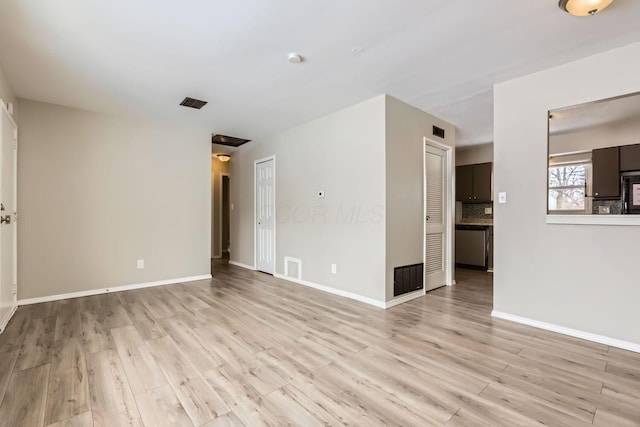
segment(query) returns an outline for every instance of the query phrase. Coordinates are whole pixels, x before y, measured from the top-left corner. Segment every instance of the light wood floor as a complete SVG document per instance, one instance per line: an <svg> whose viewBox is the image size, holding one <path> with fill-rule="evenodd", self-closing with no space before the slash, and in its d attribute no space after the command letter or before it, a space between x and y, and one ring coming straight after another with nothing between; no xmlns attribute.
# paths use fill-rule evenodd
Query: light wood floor
<svg viewBox="0 0 640 427"><path fill-rule="evenodd" d="M0 426L117 426L121 425L170 426L350 425L371 426L481 425L640 426L640 355L491 318L491 275L463 270L457 273L458 286L439 289L421 298L386 311L234 267L218 264L212 280L21 307L0 338Z"/></svg>

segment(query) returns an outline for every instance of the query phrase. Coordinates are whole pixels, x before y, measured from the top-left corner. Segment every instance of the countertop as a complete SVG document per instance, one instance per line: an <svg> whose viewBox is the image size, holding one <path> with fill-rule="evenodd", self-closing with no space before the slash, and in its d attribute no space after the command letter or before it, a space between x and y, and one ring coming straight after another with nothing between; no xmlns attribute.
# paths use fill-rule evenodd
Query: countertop
<svg viewBox="0 0 640 427"><path fill-rule="evenodd" d="M491 220L463 220L455 223L457 224L455 225L466 225L483 226L487 226L492 227L493 225L493 221Z"/></svg>

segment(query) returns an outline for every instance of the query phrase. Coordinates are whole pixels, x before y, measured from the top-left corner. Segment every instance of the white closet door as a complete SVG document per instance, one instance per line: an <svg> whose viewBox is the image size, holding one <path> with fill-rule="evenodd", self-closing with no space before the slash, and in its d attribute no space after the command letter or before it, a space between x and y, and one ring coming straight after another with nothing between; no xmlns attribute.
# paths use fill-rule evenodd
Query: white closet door
<svg viewBox="0 0 640 427"><path fill-rule="evenodd" d="M256 266L257 270L272 274L274 273L275 259L274 261L275 251L275 161L271 159L256 164L256 181L255 185L256 195L255 207L256 205Z"/></svg>
<svg viewBox="0 0 640 427"><path fill-rule="evenodd" d="M445 151L427 145L425 154L426 182L425 195L426 199L425 272L425 290L431 290L445 285L445 213L446 201L445 186L446 182L445 171Z"/></svg>
<svg viewBox="0 0 640 427"><path fill-rule="evenodd" d="M1 220L0 227L0 330L4 329L17 304L16 286L17 254L16 212L17 190L17 128L4 106L0 106L0 203L0 216Z"/></svg>

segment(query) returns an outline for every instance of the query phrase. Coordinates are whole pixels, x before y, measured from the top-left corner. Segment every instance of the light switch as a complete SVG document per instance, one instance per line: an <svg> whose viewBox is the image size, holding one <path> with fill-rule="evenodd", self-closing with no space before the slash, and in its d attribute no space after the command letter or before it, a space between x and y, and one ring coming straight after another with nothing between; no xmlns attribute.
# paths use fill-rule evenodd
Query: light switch
<svg viewBox="0 0 640 427"><path fill-rule="evenodd" d="M506 192L499 192L498 195L498 203L502 204L506 204L507 200L507 196Z"/></svg>

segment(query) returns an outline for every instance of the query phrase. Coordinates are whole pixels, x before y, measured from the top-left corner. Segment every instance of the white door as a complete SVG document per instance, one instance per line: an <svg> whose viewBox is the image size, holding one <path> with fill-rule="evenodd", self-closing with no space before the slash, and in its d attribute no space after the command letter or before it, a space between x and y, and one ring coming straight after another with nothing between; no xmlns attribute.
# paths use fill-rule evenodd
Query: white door
<svg viewBox="0 0 640 427"><path fill-rule="evenodd" d="M275 159L264 160L257 162L255 167L256 221L256 269L260 271L272 274L274 273L275 241Z"/></svg>
<svg viewBox="0 0 640 427"><path fill-rule="evenodd" d="M447 199L445 190L446 186L446 170L445 161L446 151L427 145L425 155L425 190L426 206L425 239L425 292L445 285L446 273L445 267L446 227L446 207Z"/></svg>
<svg viewBox="0 0 640 427"><path fill-rule="evenodd" d="M17 304L16 273L17 268L16 245L16 198L17 191L16 187L17 179L17 127L3 104L2 106L0 126L1 143L0 152L0 278L0 330L4 329Z"/></svg>

